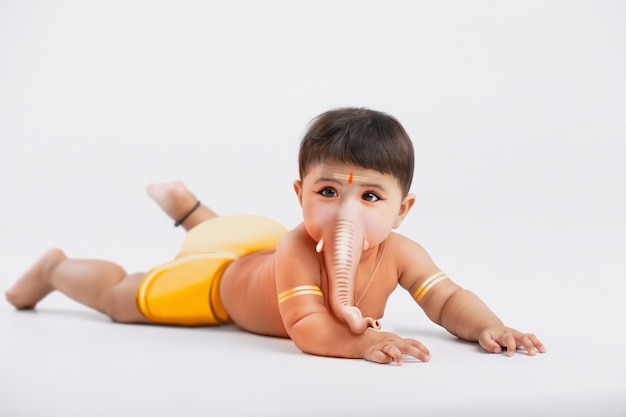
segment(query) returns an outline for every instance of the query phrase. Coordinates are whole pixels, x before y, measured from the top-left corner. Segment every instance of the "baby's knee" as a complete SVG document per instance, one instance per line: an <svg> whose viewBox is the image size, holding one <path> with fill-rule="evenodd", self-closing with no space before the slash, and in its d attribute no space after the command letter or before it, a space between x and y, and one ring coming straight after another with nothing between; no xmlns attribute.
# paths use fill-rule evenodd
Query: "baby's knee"
<svg viewBox="0 0 626 417"><path fill-rule="evenodd" d="M124 285L127 283L121 283L110 292L106 297L104 304L104 313L117 323L145 323L149 321L142 315L137 306L136 298L137 290L136 285Z"/></svg>
<svg viewBox="0 0 626 417"><path fill-rule="evenodd" d="M136 322L136 315L138 312L133 312L130 307L121 302L113 297L106 304L104 313L113 321L119 323L132 323ZM134 309L136 310L136 306Z"/></svg>

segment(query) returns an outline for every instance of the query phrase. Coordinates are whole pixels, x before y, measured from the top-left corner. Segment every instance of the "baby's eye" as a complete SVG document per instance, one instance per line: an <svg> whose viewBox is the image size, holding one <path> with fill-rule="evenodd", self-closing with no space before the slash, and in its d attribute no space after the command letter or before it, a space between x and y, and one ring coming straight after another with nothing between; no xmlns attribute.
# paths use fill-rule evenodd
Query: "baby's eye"
<svg viewBox="0 0 626 417"><path fill-rule="evenodd" d="M337 192L332 188L325 188L321 190L318 193L324 197L335 197L337 196Z"/></svg>
<svg viewBox="0 0 626 417"><path fill-rule="evenodd" d="M380 198L377 194L376 194L372 192L368 192L364 194L363 193L362 199L369 202L375 202L381 199Z"/></svg>

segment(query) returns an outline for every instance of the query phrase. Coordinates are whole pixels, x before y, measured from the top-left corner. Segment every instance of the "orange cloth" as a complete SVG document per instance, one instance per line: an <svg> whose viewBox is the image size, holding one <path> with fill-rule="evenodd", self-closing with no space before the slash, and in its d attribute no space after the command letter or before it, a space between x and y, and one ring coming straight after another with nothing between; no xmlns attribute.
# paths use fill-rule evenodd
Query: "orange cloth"
<svg viewBox="0 0 626 417"><path fill-rule="evenodd" d="M280 240L287 232L283 226L271 219L257 216L225 216L212 219L197 226L187 233L181 250L175 260L150 270L144 278L137 291L137 304L140 311L147 319L155 323L187 326L216 325L229 321L229 317L220 299L219 286L224 271L233 260L263 250L274 249Z"/></svg>

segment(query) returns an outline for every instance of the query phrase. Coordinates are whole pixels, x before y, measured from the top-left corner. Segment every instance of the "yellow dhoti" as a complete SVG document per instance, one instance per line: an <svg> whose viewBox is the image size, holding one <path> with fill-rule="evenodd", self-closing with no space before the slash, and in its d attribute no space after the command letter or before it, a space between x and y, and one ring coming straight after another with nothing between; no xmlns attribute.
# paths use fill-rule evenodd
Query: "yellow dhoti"
<svg viewBox="0 0 626 417"><path fill-rule="evenodd" d="M230 320L221 300L219 291L220 283L224 271L233 260L263 250L274 249L286 232L283 226L271 219L258 216L225 216L215 218L198 225L187 233L180 251L175 260L150 270L144 278L137 291L137 305L142 315L152 322L162 324L194 326L207 325L218 325Z"/></svg>

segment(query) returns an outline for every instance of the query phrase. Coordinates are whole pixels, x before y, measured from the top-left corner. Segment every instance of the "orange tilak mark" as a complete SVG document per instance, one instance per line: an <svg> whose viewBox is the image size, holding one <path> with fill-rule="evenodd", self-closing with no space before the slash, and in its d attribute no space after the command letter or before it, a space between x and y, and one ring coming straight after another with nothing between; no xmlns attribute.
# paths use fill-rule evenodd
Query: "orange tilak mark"
<svg viewBox="0 0 626 417"><path fill-rule="evenodd" d="M366 177L355 175L351 172L350 171L350 175L338 174L337 173L333 174L333 178L335 178L343 180L347 180L349 184L351 184L355 181L359 181L363 182L368 180L368 178Z"/></svg>

